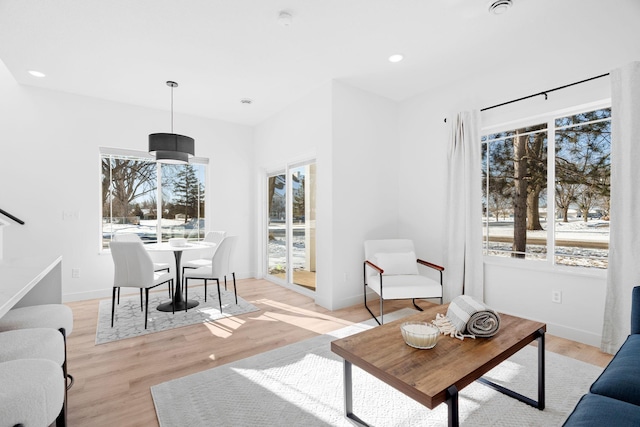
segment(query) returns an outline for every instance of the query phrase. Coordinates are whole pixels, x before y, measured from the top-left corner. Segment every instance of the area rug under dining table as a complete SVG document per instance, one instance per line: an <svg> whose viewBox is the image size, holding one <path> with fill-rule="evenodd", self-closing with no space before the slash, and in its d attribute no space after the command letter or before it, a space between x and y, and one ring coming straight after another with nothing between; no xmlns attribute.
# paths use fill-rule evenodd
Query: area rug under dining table
<svg viewBox="0 0 640 427"><path fill-rule="evenodd" d="M195 426L353 426L344 416L342 359L330 351L330 341L373 327L371 321L351 326L225 365L153 386L151 390L160 427ZM461 390L459 404L461 425L476 426L548 426L561 425L581 396L600 373L602 368L546 351L546 409L541 411L509 397L479 383L474 383ZM353 394L354 409L362 419L374 426L447 426L447 406L443 404L430 410L354 366L353 371ZM487 378L528 396L535 396L537 388L537 348L528 346L486 374ZM411 311L394 316L410 315ZM439 339L455 339L447 336Z"/></svg>
<svg viewBox="0 0 640 427"><path fill-rule="evenodd" d="M123 339L130 338L189 325L214 321L223 318L258 311L257 307L238 296L238 303L236 304L233 291L221 290L222 300L222 313L219 308L219 302L215 284L208 287L207 302L204 301L204 288L199 286L188 289L188 299L198 301L199 305L186 311L168 312L157 311L156 307L161 304L170 300L166 291L159 291L150 293L148 320L147 330L144 326L144 311L141 311L139 294L124 296L120 297L120 303L116 305L114 326L111 328L111 299L100 301L98 319L98 324L96 330L96 345Z"/></svg>

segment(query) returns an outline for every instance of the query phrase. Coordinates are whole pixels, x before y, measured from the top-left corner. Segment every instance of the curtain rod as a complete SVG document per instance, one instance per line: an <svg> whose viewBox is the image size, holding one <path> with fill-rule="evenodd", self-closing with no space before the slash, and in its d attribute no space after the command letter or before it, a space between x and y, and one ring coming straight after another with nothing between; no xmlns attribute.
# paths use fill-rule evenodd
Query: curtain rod
<svg viewBox="0 0 640 427"><path fill-rule="evenodd" d="M609 75L611 73L606 73L600 75L589 78L583 80L568 84L530 95L509 101L498 104L488 107L483 108L479 111L485 111L506 105L524 100L538 96L544 95L546 101L548 98L548 93L566 88L587 82L604 77ZM446 118L444 120L446 123Z"/></svg>

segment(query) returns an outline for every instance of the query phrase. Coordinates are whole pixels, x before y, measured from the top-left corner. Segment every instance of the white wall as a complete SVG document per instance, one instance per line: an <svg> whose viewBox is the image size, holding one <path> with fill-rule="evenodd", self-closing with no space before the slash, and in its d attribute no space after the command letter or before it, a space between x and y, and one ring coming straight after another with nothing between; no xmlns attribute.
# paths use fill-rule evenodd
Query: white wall
<svg viewBox="0 0 640 427"><path fill-rule="evenodd" d="M169 130L169 112L137 107L68 94L17 85L0 61L0 128L3 134L0 143L0 207L25 220L26 225L6 227L4 231L4 259L38 253L63 255L63 301L109 296L112 284L113 265L109 254L100 254L100 168L98 147L104 146L146 151L149 133ZM193 136L196 141L196 155L210 159L207 187L207 217L214 220L207 226L211 229L224 229L241 236L236 257L238 277L254 276L253 233L254 185L252 128L244 126L176 114L174 122L176 131ZM79 220L63 220L63 211L78 212ZM71 279L71 268L81 268L80 279Z"/></svg>
<svg viewBox="0 0 640 427"><path fill-rule="evenodd" d="M337 82L329 82L256 127L256 165L260 175L315 152L317 163L317 278L316 302L330 310L362 302L362 243L366 238L395 236L397 213L396 195L397 191L396 155L397 107L392 101ZM261 253L266 243L262 237L257 251ZM265 205L264 194L257 203ZM266 185L263 180L259 185L264 189ZM257 223L263 225L259 217ZM263 228L262 236L267 235Z"/></svg>
<svg viewBox="0 0 640 427"><path fill-rule="evenodd" d="M397 104L389 100L338 82L334 82L332 107L333 129L333 178L332 189L333 243L331 251L333 272L329 282L333 289L330 309L337 309L362 302L363 280L364 241L370 239L393 238L397 236L398 202L398 171L404 166L399 162L398 141Z"/></svg>
<svg viewBox="0 0 640 427"><path fill-rule="evenodd" d="M256 126L254 134L255 141L256 205L254 220L257 230L255 251L257 276L262 277L266 271L266 238L267 234L265 218L267 207L266 191L267 187L266 173L283 170L288 163L315 158L317 167L316 196L317 209L316 216L316 254L317 282L316 301L330 301L331 290L322 285L330 274L331 265L329 253L331 242L328 238L332 227L331 204L331 180L332 174L331 151L331 83L322 85L293 104Z"/></svg>
<svg viewBox="0 0 640 427"><path fill-rule="evenodd" d="M635 47L635 54L623 49L623 54L594 61L590 66L576 69L567 64L558 64L545 75L537 75L527 70L502 69L479 72L472 78L423 94L401 103L399 117L400 134L403 146L402 165L400 169L399 234L420 236L417 244L419 254L436 263L442 262L444 242L443 230L445 222L442 206L445 199L445 186L447 150L451 119L457 111L482 108L601 74L632 60L634 55L640 58L640 50ZM582 269L545 268L520 260L502 260L495 262L485 258L485 302L500 311L546 322L550 333L599 346L603 319L606 273L602 271L586 271ZM609 77L548 94L547 102L542 96L481 113L483 127L498 124L605 99L610 97ZM551 290L561 290L562 304L551 303ZM444 123L444 117L450 117L449 123Z"/></svg>

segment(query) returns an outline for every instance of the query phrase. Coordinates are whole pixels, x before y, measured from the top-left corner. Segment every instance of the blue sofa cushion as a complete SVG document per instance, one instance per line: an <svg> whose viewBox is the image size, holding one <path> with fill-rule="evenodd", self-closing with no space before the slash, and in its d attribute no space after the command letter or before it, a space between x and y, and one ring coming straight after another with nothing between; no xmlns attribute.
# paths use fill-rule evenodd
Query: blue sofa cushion
<svg viewBox="0 0 640 427"><path fill-rule="evenodd" d="M596 381L591 385L590 392L624 401L636 405L640 405L640 335L630 335L615 356Z"/></svg>
<svg viewBox="0 0 640 427"><path fill-rule="evenodd" d="M631 334L640 334L640 286L635 286L632 291L632 297L631 320Z"/></svg>
<svg viewBox="0 0 640 427"><path fill-rule="evenodd" d="M640 406L635 405L603 396L589 393L583 396L578 403L573 411L563 425L565 427L601 427L605 426L628 427L637 427L640 423Z"/></svg>

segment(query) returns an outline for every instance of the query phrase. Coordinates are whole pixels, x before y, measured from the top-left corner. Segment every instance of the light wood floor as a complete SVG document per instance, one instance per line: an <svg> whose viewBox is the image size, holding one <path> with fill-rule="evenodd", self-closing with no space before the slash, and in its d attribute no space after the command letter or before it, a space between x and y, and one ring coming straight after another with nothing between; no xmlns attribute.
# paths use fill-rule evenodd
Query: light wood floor
<svg viewBox="0 0 640 427"><path fill-rule="evenodd" d="M293 273L293 283L313 291L315 291L316 285L316 272L314 272L303 270L295 270ZM278 274L274 274L274 276L286 281L286 273L280 273Z"/></svg>
<svg viewBox="0 0 640 427"><path fill-rule="evenodd" d="M204 370L338 329L371 318L362 304L337 311L329 311L314 304L312 299L263 280L238 280L238 292L240 296L258 307L261 311L247 314L205 325L201 324L100 345L94 345L99 301L95 300L68 303L74 314L74 329L68 340L68 359L69 371L75 378L75 384L69 391L68 422L71 427L84 426L98 427L103 426L158 426L150 390L153 385ZM548 335L545 342L548 350L604 367L612 357L593 347ZM385 304L385 312L411 306L410 301L396 301Z"/></svg>

